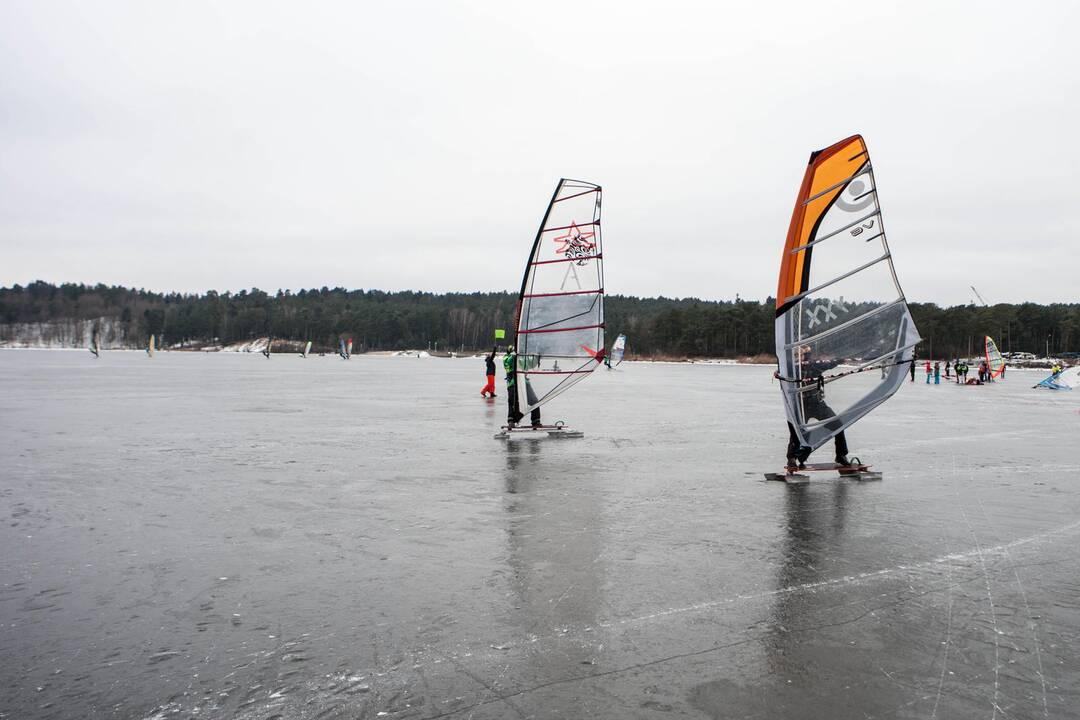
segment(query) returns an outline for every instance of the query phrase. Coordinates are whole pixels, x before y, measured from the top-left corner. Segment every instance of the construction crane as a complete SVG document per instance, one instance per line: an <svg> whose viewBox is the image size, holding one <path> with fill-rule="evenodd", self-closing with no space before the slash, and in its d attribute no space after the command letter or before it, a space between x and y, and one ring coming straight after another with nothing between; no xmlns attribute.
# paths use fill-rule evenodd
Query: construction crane
<svg viewBox="0 0 1080 720"><path fill-rule="evenodd" d="M970 286L970 288L973 292L975 296L978 300L983 306L988 307L988 304L976 289L974 286Z"/></svg>

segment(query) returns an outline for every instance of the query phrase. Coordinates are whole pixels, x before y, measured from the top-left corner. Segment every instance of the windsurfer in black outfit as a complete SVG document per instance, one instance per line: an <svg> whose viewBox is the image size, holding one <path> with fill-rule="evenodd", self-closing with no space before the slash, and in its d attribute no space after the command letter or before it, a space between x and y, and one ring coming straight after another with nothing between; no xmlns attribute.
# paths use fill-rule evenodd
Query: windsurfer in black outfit
<svg viewBox="0 0 1080 720"><path fill-rule="evenodd" d="M778 371L773 375L783 381L795 382L803 389L800 393L805 420L813 419L824 421L837 415L824 400L824 383L822 379L823 373L835 366L835 362L814 361L810 359L810 350L803 349L801 381L783 380ZM801 444L792 423L788 421L789 441L786 455L788 468L798 467L802 468L813 451L811 447ZM844 432L842 430L834 436L835 461L838 465L846 467L851 465L848 456L848 448Z"/></svg>

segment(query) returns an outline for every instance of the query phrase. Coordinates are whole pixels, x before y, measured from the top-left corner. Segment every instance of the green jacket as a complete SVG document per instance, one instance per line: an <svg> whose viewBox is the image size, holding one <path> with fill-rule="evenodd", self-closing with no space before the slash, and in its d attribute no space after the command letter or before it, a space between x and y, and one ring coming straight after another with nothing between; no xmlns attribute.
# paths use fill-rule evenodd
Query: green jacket
<svg viewBox="0 0 1080 720"><path fill-rule="evenodd" d="M507 388L513 387L515 383L515 373L516 353L507 353L503 359L503 365L506 377Z"/></svg>

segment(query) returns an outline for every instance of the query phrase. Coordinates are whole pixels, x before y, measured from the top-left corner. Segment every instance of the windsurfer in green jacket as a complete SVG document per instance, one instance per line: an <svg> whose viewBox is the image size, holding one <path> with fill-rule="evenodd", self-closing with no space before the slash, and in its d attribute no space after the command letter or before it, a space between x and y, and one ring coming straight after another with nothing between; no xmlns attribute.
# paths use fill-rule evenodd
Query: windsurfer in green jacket
<svg viewBox="0 0 1080 720"><path fill-rule="evenodd" d="M516 372L517 354L514 346L508 346L506 354L503 358L503 363L507 388L508 406L508 427L516 427L524 416L520 411L516 383ZM533 428L541 425L540 407L534 407L531 412L530 418ZM531 402L532 392L528 385L528 378L523 376L526 387L527 396Z"/></svg>

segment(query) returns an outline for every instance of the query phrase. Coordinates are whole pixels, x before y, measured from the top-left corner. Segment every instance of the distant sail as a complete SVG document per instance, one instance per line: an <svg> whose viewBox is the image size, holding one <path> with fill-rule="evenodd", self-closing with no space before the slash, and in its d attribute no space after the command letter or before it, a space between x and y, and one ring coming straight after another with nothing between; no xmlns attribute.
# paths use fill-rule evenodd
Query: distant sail
<svg viewBox="0 0 1080 720"><path fill-rule="evenodd" d="M273 341L273 337L269 337L265 349L261 352L266 358L270 359L271 350L271 346Z"/></svg>
<svg viewBox="0 0 1080 720"><path fill-rule="evenodd" d="M353 348L353 338L348 338L346 345L346 357L351 357Z"/></svg>
<svg viewBox="0 0 1080 720"><path fill-rule="evenodd" d="M872 165L862 136L855 135L823 150L812 153L794 209L781 262L775 326L776 349L786 414L801 443L816 449L889 398L901 386L920 338L896 276L883 227ZM880 367L881 373L859 373Z"/></svg>
<svg viewBox="0 0 1080 720"><path fill-rule="evenodd" d="M992 376L996 377L1000 376L1004 369L1005 365L1004 359L991 336L985 336L985 354L989 370Z"/></svg>
<svg viewBox="0 0 1080 720"><path fill-rule="evenodd" d="M1043 387L1054 390L1070 390L1080 388L1080 366L1067 368L1051 375L1051 376L1038 383L1035 387Z"/></svg>
<svg viewBox="0 0 1080 720"><path fill-rule="evenodd" d="M312 342L308 341L302 354L302 357L306 358L309 354L312 346Z"/></svg>
<svg viewBox="0 0 1080 720"><path fill-rule="evenodd" d="M348 359L347 355L346 350L345 340L343 338L339 338L339 356L344 359Z"/></svg>
<svg viewBox="0 0 1080 720"><path fill-rule="evenodd" d="M623 334L619 334L612 346L610 359L610 363L613 368L622 362L624 357L626 341L626 336Z"/></svg>
<svg viewBox="0 0 1080 720"><path fill-rule="evenodd" d="M155 336L151 333L146 351L149 357L153 357L155 352L156 346L156 341Z"/></svg>
<svg viewBox="0 0 1080 720"><path fill-rule="evenodd" d="M601 187L592 183L563 179L558 183L533 244L520 290L515 343L518 361L515 370L520 413L527 414L588 376L603 360L605 354L601 230Z"/></svg>
<svg viewBox="0 0 1080 720"><path fill-rule="evenodd" d="M91 340L90 351L96 358L99 357L100 348L99 345L99 330L95 327L93 331Z"/></svg>

